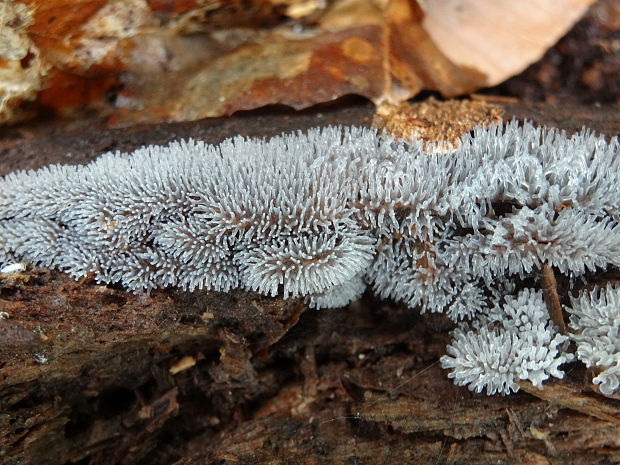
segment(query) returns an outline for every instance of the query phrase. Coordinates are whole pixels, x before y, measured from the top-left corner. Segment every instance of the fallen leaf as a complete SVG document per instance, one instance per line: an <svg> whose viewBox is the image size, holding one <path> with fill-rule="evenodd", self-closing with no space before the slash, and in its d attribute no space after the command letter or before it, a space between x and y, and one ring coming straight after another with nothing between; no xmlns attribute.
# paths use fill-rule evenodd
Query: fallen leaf
<svg viewBox="0 0 620 465"><path fill-rule="evenodd" d="M0 101L0 122L16 121L20 117L16 107L39 96L39 105L63 112L88 105L117 125L219 116L272 104L283 104L299 109L354 93L380 104L399 104L423 90L434 90L449 98L499 83L517 73L536 60L576 22L594 0L523 0L519 2L472 0L449 1L445 0L251 0L247 1L189 0L171 3L161 0L81 0L77 2L49 0L45 2L9 0L2 5L5 10L19 10L20 22L7 22L8 32L23 40L20 56L11 60L0 52L0 88L29 74L30 84L14 97Z"/></svg>

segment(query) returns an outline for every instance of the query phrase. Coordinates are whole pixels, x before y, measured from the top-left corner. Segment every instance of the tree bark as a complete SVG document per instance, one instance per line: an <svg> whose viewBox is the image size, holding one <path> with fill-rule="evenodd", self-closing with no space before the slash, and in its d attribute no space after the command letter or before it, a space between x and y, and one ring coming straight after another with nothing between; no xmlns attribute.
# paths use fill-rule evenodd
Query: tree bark
<svg viewBox="0 0 620 465"><path fill-rule="evenodd" d="M525 384L517 395L488 397L454 386L439 365L452 323L441 315L427 315L367 296L345 309L317 311L307 309L301 301L286 301L239 291L226 293L162 290L146 295L132 295L117 287L74 281L58 272L30 269L0 279L0 310L6 313L0 323L0 462L8 464L171 464L240 463L313 464L317 463L518 464L604 464L620 462L620 402L593 392L586 370L578 362L569 366L566 380L546 383L543 392ZM215 143L232 135L264 136L326 124L370 125L374 107L355 99L300 112L274 108L227 118L117 130L95 129L70 133L46 127L29 138L17 137L0 142L1 158L0 174L55 162L84 163L105 150L127 150L189 136ZM620 107L527 106L504 103L505 119L526 118L573 132L584 125L613 136L620 127Z"/></svg>

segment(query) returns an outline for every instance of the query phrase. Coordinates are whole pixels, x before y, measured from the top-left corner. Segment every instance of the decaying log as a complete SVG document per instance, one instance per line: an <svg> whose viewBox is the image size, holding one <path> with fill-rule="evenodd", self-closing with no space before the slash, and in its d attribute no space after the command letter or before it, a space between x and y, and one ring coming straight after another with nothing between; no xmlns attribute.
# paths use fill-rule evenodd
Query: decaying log
<svg viewBox="0 0 620 465"><path fill-rule="evenodd" d="M0 462L8 464L149 464L262 463L313 464L317 463L522 464L603 464L620 462L620 402L594 393L580 364L569 365L567 379L546 384L544 392L523 384L521 393L506 397L477 395L453 385L436 361L443 354L452 322L440 315L427 315L367 297L341 310L310 311L300 301L285 301L245 292L220 293L162 290L146 295L131 295L121 288L74 281L59 273L30 268L0 277L0 387ZM372 124L373 106L366 103L348 103L298 113L276 108L229 118L116 130L93 129L71 133L49 129L35 137L6 139L0 142L0 173L57 162L83 163L105 150L129 150L146 143L162 143L175 138L192 136L214 143L235 134L262 136L324 124ZM528 117L541 124L551 124L572 131L584 124L612 135L620 128L620 107L526 107L503 103L504 119Z"/></svg>

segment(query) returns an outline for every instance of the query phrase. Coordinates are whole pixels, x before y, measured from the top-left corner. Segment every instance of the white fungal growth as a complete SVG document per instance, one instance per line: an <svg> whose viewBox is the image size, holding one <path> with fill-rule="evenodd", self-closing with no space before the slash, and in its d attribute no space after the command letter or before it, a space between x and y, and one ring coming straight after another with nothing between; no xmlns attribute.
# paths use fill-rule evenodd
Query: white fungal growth
<svg viewBox="0 0 620 465"><path fill-rule="evenodd" d="M570 337L577 343L577 357L589 367L596 367L600 372L593 380L603 394L610 395L618 393L620 385L620 288L611 286L605 288L597 289L589 293L583 292L576 298L571 298L571 307L565 307L570 314L570 324L577 332Z"/></svg>
<svg viewBox="0 0 620 465"><path fill-rule="evenodd" d="M286 298L305 298L309 305L317 308L342 306L359 297L367 287L376 294L425 311L443 312L460 323L444 363L458 384L468 384L472 390L505 393L516 390L516 380L528 379L537 386L550 376L562 376L557 366L571 357L560 352L564 340L541 315L540 295L526 292L500 306L497 302L512 278L532 278L545 263L571 278L620 264L620 145L616 137L609 141L586 130L572 136L515 122L475 130L447 153L425 153L423 143L398 141L369 129L331 126L258 141L236 137L215 146L192 140L142 148L130 153L108 153L85 166L52 165L41 169L9 174L0 180L0 269L20 260L64 271L75 277L91 275L101 283L119 283L134 293L170 286L186 290L203 289L222 291L240 288ZM608 392L618 388L617 366L600 347L587 349L584 340L578 340L582 360L606 368L596 380ZM619 334L606 332L616 345Z"/></svg>
<svg viewBox="0 0 620 465"><path fill-rule="evenodd" d="M357 275L339 285L334 286L323 292L310 295L307 299L309 306L313 308L334 308L346 306L347 304L360 298L365 290L366 286L362 273L358 273Z"/></svg>
<svg viewBox="0 0 620 465"><path fill-rule="evenodd" d="M0 274L12 274L21 272L26 270L26 264L24 263L10 263L0 269Z"/></svg>
<svg viewBox="0 0 620 465"><path fill-rule="evenodd" d="M274 296L278 295L278 289L281 285L284 298L306 296L326 291L351 279L367 267L373 255L373 241L363 235L348 237L346 235L323 234L306 237L286 237L274 240L254 249L246 247L235 255L241 271L241 277L245 287Z"/></svg>
<svg viewBox="0 0 620 465"><path fill-rule="evenodd" d="M564 373L558 369L560 365L572 359L572 354L564 353L563 347L568 337L558 334L549 319L542 293L526 289L515 297L507 296L505 306L494 306L487 315L477 322L478 328L473 328L466 324L461 324L454 332L454 340L447 348L447 355L440 358L443 368L452 370L448 375L458 385L467 385L469 389L478 393L485 389L488 396L497 393L506 394L519 391L518 380L529 380L535 387L542 388L542 382L551 377L563 378Z"/></svg>

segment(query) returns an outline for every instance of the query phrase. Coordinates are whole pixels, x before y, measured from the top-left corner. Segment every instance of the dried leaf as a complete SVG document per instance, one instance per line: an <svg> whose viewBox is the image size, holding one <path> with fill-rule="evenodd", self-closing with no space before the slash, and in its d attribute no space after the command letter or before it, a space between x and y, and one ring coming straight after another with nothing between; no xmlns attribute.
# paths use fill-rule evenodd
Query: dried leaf
<svg viewBox="0 0 620 465"><path fill-rule="evenodd" d="M298 109L353 93L364 96L376 103L398 104L425 89L438 91L445 96L456 96L503 81L537 59L580 17L593 0L524 0L518 3L463 0L457 3L445 0L427 2L408 0L251 0L245 1L189 0L175 3L158 0L81 0L77 2L49 0L45 2L9 0L3 8L24 9L22 16L32 18L25 35L23 24L6 23L10 33L20 35L27 45L18 60L33 56L37 66L11 68L9 76L0 75L0 84L18 80L28 67L33 82L15 103L34 98L43 86L40 103L55 110L69 110L77 105L92 104L101 114L112 114L111 124L195 119L222 115L272 104L284 104ZM113 107L104 98L107 91L121 87ZM0 109L0 121L15 121L13 111Z"/></svg>

